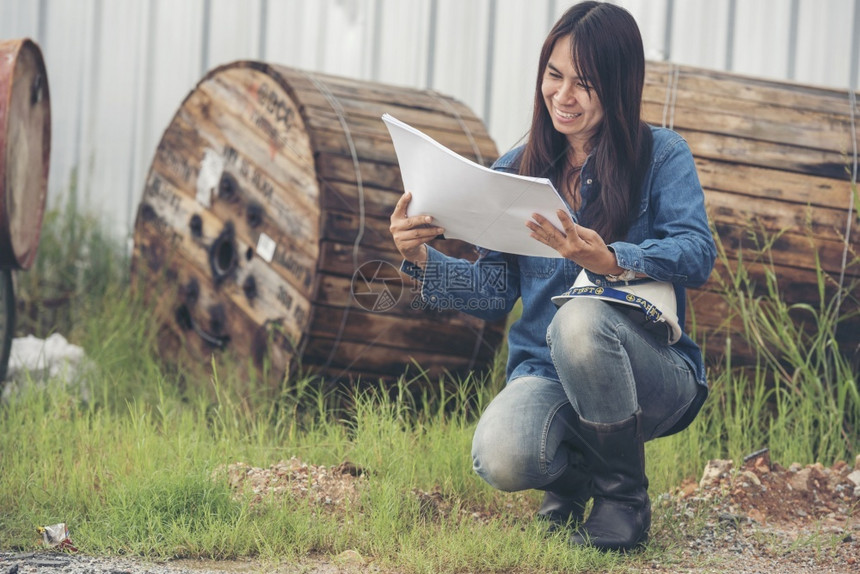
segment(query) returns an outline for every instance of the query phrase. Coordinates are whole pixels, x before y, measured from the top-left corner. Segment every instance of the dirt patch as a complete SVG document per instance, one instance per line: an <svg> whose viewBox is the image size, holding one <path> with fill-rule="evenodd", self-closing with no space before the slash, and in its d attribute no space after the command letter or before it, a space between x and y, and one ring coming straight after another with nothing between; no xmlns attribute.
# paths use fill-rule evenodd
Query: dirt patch
<svg viewBox="0 0 860 574"><path fill-rule="evenodd" d="M681 532L690 531L682 537L684 545L679 552L679 563L669 569L653 564L650 571L669 572L722 572L731 570L735 574L751 572L786 573L860 572L860 455L853 466L841 461L828 468L819 463L804 466L796 463L786 468L771 461L767 452L763 451L746 457L739 469L730 460L712 460L706 466L698 483L690 482L658 498L657 505L669 515L665 522Z"/></svg>
<svg viewBox="0 0 860 574"><path fill-rule="evenodd" d="M828 469L819 463L805 466L795 463L787 469L776 463L772 463L766 451L747 457L741 467L735 471L732 461L713 460L708 463L698 484L684 485L676 491L675 498L699 500L706 503L711 502L713 507L721 513L751 520L762 525L777 525L801 527L811 525L843 527L849 523L860 502L860 455L853 467L841 460Z"/></svg>
<svg viewBox="0 0 860 574"><path fill-rule="evenodd" d="M228 483L237 496L251 495L251 504L258 503L266 497L307 501L316 507L333 510L341 508L347 503L357 502L360 487L367 478L367 473L361 468L348 462L332 467L308 464L294 456L288 460L279 462L266 469L251 466L242 462L219 467L213 472L213 476L225 475Z"/></svg>

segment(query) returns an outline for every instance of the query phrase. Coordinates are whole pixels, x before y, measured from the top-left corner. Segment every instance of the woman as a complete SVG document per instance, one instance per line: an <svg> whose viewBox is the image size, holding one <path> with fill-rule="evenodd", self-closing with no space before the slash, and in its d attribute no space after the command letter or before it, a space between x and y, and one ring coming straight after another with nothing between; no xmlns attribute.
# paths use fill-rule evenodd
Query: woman
<svg viewBox="0 0 860 574"><path fill-rule="evenodd" d="M651 520L643 442L683 430L697 414L708 392L701 351L686 333L671 345L663 324L650 322L639 310L592 297L569 297L558 309L551 299L565 292L577 278L604 287L667 281L673 287L679 325L684 325L685 288L705 284L713 266L716 252L692 155L685 141L673 131L646 126L640 119L645 60L637 23L627 11L612 4L588 1L573 6L558 20L546 39L540 55L532 124L526 143L500 157L493 169L550 178L565 199L570 213L559 213L560 228L537 214L527 223L533 238L557 250L561 258L520 256L479 249L480 257L473 263L446 256L425 244L444 231L428 215L406 216L410 194L403 195L391 217L391 234L405 260L402 270L421 281L426 269L469 266L474 274L489 265L504 265L506 283L501 293L481 285L472 292L446 292L442 281L422 285L422 297L431 303L445 297L450 308L487 309L468 300L502 296L505 302L503 310L468 311L487 319L498 319L522 298L522 316L508 331L507 385L484 411L475 431L472 454L475 471L492 486L507 491L538 489L545 491L539 514L555 529L572 524L571 544L628 551L646 542ZM582 524L586 502L595 500L587 520Z"/></svg>

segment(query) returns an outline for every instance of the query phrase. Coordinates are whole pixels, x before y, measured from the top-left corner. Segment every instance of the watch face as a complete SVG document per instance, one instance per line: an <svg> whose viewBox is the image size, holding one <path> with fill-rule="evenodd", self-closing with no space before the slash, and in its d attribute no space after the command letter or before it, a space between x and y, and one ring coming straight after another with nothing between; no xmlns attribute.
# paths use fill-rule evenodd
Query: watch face
<svg viewBox="0 0 860 574"><path fill-rule="evenodd" d="M621 274L617 275L607 275L606 278L613 282L622 281L630 281L636 278L636 272L632 270L626 269Z"/></svg>

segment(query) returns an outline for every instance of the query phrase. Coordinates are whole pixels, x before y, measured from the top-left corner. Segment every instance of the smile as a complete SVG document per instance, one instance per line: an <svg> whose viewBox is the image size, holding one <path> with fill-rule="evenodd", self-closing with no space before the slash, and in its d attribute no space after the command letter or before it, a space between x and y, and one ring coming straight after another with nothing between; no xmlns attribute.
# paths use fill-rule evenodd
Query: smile
<svg viewBox="0 0 860 574"><path fill-rule="evenodd" d="M568 120L577 118L583 115L581 114L583 113L565 113L560 110L556 107L555 112L560 118L564 119L568 119Z"/></svg>

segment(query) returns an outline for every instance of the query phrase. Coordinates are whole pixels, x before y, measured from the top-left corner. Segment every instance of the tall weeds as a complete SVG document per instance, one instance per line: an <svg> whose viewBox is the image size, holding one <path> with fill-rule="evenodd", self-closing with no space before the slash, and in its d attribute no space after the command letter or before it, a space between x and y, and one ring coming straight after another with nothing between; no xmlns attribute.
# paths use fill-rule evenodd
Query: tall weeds
<svg viewBox="0 0 860 574"><path fill-rule="evenodd" d="M717 427L710 430L725 443L725 449L734 458L757 447L768 446L778 460L799 461L847 459L860 451L860 397L856 359L852 359L853 349L840 348L836 334L851 321L856 325L860 304L857 297L859 281L855 278L843 284L823 270L814 245L817 292L813 302L787 303L782 294L781 282L792 278L777 276L770 249L778 235L750 232L753 247L741 252L739 261L730 261L720 242L718 248L724 274L715 276L730 311L726 323L740 326L729 338L729 346L733 336L754 351L754 365L733 366L730 345L723 368L714 371L713 386L717 400L711 402L709 420ZM852 253L853 260L847 261L847 268L858 268L860 257ZM755 279L749 271L751 264L762 270Z"/></svg>

